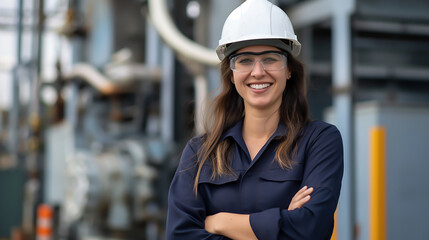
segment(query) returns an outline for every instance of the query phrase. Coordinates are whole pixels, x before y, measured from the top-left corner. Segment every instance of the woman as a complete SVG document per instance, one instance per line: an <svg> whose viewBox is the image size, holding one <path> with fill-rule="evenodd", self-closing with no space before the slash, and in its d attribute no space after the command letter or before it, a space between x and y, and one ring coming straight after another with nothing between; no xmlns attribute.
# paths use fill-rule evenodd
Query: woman
<svg viewBox="0 0 429 240"><path fill-rule="evenodd" d="M217 53L221 60L222 90L214 100L214 109L205 134L190 140L183 152L180 163L170 187L166 237L170 239L330 239L333 227L333 218L339 195L343 170L342 141L338 130L332 125L319 121L310 121L308 115L303 65L295 58L301 49L288 18L282 10L265 0L248 0L230 14L225 23Z"/></svg>

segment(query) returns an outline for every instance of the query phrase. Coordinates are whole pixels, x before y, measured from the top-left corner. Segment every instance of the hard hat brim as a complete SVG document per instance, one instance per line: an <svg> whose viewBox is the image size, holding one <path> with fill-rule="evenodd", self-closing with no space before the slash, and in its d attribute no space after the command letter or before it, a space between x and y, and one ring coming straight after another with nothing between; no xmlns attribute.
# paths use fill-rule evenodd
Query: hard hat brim
<svg viewBox="0 0 429 240"><path fill-rule="evenodd" d="M220 60L222 60L238 50L245 47L252 46L261 45L272 46L284 51L291 53L293 56L297 56L300 51L300 44L290 40L284 39L253 39L251 40L241 41L228 44L221 46L219 46L216 52Z"/></svg>
<svg viewBox="0 0 429 240"><path fill-rule="evenodd" d="M284 51L291 52L292 50L292 42L286 40L276 39L258 39L256 40L250 40L233 43L227 46L225 51L224 53L225 57L229 56L233 53L242 48L250 46L263 45L272 46Z"/></svg>

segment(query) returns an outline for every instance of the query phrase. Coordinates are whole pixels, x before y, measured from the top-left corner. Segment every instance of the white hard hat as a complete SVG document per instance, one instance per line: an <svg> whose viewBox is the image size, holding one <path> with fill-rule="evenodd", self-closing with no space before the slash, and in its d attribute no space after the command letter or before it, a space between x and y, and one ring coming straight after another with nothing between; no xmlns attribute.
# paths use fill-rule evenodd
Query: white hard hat
<svg viewBox="0 0 429 240"><path fill-rule="evenodd" d="M219 41L219 46L215 49L220 61L238 49L248 46L255 45L270 45L289 52L294 56L299 56L301 45L298 41L289 18L284 11L267 0L247 0L233 11L226 20L223 27L221 39Z"/></svg>

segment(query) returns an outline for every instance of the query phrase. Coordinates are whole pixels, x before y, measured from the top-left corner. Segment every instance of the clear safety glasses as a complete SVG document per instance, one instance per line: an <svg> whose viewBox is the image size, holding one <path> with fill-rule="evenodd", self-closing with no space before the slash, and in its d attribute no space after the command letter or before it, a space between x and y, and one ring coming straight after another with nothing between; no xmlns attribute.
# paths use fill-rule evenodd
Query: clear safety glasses
<svg viewBox="0 0 429 240"><path fill-rule="evenodd" d="M267 51L258 53L248 52L244 52L236 54L230 56L230 67L232 71L243 73L252 71L256 63L257 62L261 63L262 66L265 71L277 71L281 70L285 68L287 64L287 60L286 53L279 51Z"/></svg>

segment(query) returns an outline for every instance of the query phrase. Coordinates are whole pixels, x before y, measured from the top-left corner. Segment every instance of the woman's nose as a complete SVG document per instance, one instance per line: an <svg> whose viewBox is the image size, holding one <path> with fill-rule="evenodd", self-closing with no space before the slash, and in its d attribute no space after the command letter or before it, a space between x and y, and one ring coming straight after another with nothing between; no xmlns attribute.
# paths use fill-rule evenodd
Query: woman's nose
<svg viewBox="0 0 429 240"><path fill-rule="evenodd" d="M258 60L256 61L251 73L252 75L252 76L256 77L261 76L265 74L264 65L263 67L262 63Z"/></svg>

